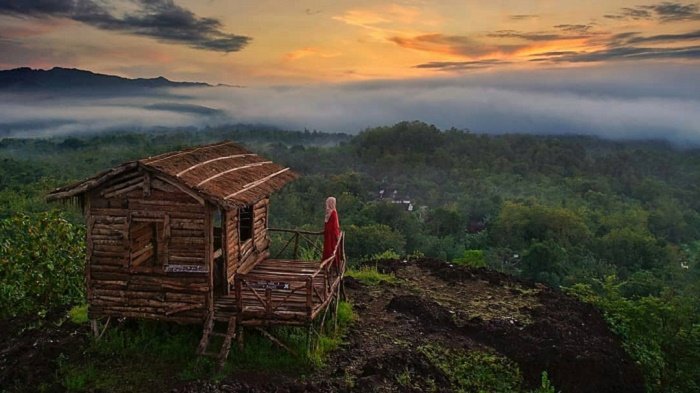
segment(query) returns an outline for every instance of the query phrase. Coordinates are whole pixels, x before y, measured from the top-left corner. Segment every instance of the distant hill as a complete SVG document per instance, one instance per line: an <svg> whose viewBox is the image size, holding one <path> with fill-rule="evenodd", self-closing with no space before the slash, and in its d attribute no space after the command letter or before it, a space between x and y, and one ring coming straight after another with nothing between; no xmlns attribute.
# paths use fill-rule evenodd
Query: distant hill
<svg viewBox="0 0 700 393"><path fill-rule="evenodd" d="M33 69L26 67L0 71L0 90L40 90L89 89L107 90L167 88L186 87L211 87L208 83L194 82L174 82L163 77L131 79L112 75L100 74L85 70L70 68L55 67L49 70Z"/></svg>

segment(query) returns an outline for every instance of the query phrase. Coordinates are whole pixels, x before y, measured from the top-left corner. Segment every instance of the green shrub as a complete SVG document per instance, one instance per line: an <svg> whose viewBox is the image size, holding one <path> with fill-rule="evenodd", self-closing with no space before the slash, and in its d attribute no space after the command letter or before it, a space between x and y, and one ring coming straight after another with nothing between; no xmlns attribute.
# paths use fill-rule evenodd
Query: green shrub
<svg viewBox="0 0 700 393"><path fill-rule="evenodd" d="M84 301L84 279L83 274L85 261L84 228L70 223L58 212L52 211L33 215L19 214L0 220L0 317L16 316L30 313L44 315L51 307L67 305Z"/></svg>
<svg viewBox="0 0 700 393"><path fill-rule="evenodd" d="M381 273L378 271L376 266L363 266L357 269L353 268L348 268L345 274L356 279L365 285L374 286L384 281L387 282L395 282L396 280L395 276L388 274Z"/></svg>
<svg viewBox="0 0 700 393"><path fill-rule="evenodd" d="M462 256L458 258L453 259L453 263L460 265L463 265L476 268L481 267L486 267L486 261L485 256L483 250L465 250Z"/></svg>
<svg viewBox="0 0 700 393"><path fill-rule="evenodd" d="M87 310L88 306L86 305L81 305L75 306L69 311L69 317L72 322L76 324L83 324L88 322L88 314Z"/></svg>

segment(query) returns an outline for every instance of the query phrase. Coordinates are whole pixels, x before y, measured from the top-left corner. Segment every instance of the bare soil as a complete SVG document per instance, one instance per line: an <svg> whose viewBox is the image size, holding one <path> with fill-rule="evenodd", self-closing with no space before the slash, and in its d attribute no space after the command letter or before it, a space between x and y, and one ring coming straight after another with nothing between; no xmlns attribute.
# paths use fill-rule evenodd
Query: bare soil
<svg viewBox="0 0 700 393"><path fill-rule="evenodd" d="M449 376L435 366L418 348L425 345L435 345L458 350L478 350L503 355L516 363L521 370L526 388L539 387L541 372L546 370L558 391L567 393L590 392L643 393L644 388L642 376L636 365L623 350L618 339L609 329L599 311L590 305L582 303L559 291L484 269L470 269L431 259L414 261L380 261L377 268L397 276L396 282L367 287L351 278L345 280L345 290L358 316L340 348L331 354L324 367L304 377L269 375L264 372L235 374L218 382L202 381L183 383L172 380L172 392L392 392L451 391ZM55 376L56 358L60 352L78 355L85 343L86 327L65 322L59 326L48 324L41 328L14 335L11 339L0 342L0 387L5 388L27 384L37 386ZM0 332L11 328L16 321L0 321ZM399 375L411 374L410 385L400 380Z"/></svg>

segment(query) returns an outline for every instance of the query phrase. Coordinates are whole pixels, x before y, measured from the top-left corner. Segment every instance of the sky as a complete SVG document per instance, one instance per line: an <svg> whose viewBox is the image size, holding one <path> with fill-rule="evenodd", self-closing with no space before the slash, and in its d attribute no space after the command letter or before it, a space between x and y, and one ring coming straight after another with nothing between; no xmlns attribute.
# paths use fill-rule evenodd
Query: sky
<svg viewBox="0 0 700 393"><path fill-rule="evenodd" d="M0 0L0 69L28 66L33 68L72 67L128 77L164 76L170 79L228 84L237 88L192 93L187 104L219 110L222 116L208 117L208 122L257 121L278 125L348 132L401 120L424 120L443 127L467 128L484 132L585 133L616 137L663 136L700 141L700 3L632 0L550 1L546 0L492 1L338 1L118 0ZM7 97L0 113L18 118L24 104L21 97ZM195 109L176 121L190 123L204 120ZM158 113L151 110L143 124L160 125ZM46 119L64 114L59 106ZM109 102L103 110L109 116Z"/></svg>

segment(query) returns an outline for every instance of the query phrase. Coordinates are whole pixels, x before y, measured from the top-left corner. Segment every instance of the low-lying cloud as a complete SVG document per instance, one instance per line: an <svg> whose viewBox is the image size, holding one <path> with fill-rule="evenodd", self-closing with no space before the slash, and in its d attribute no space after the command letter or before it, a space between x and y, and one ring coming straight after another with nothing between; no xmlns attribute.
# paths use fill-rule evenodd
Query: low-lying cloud
<svg viewBox="0 0 700 393"><path fill-rule="evenodd" d="M487 133L584 134L618 139L633 138L662 138L681 144L700 144L700 70L693 66L650 64L644 67L623 65L591 67L585 69L555 69L531 71L489 73L481 72L457 77L420 79L397 81L376 81L308 86L185 88L163 91L161 95L124 97L69 97L59 100L49 95L0 93L0 136L30 136L89 131L146 129L158 127L201 127L240 123L259 123L287 129L315 129L323 131L355 133L369 127L392 124L404 120L421 120L445 128L453 127Z"/></svg>

